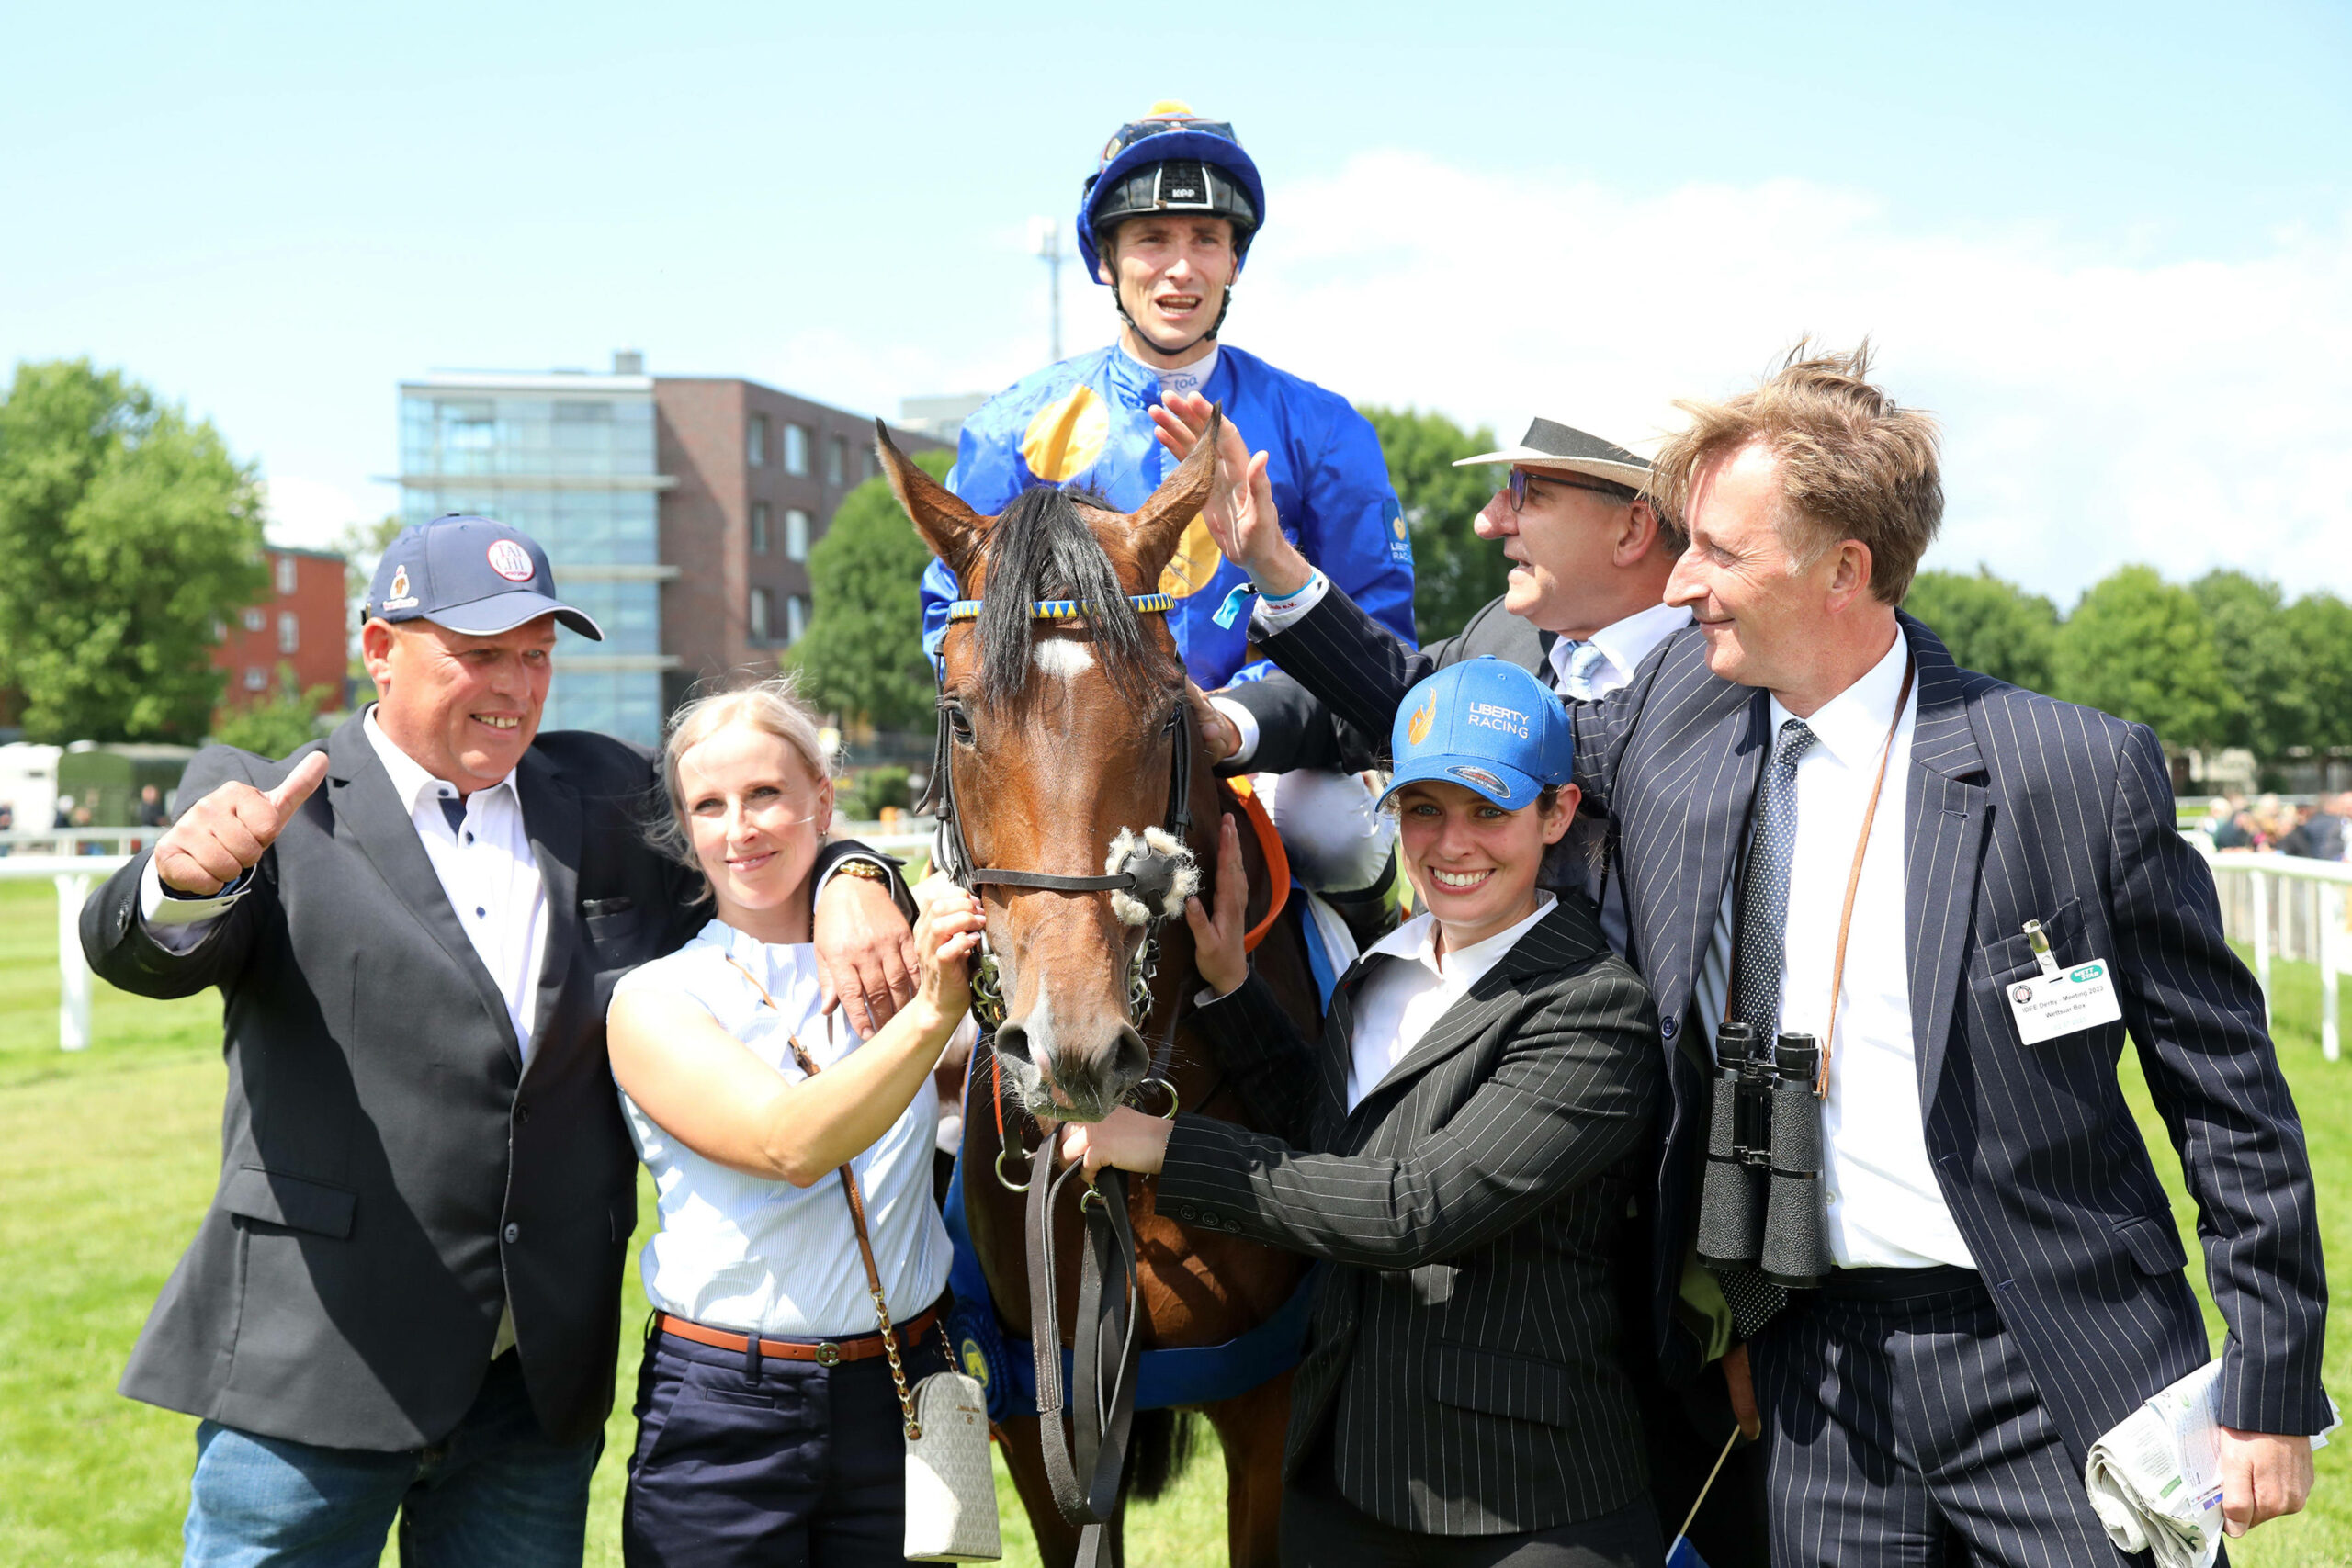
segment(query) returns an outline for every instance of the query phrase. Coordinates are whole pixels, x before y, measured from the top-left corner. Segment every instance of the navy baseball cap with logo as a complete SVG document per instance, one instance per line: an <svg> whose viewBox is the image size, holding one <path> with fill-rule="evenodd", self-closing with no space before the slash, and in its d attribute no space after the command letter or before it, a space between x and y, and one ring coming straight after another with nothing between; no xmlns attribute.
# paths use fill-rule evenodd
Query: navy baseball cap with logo
<svg viewBox="0 0 2352 1568"><path fill-rule="evenodd" d="M468 636L496 636L544 615L553 614L560 624L590 639L603 641L603 631L588 615L559 600L547 554L526 532L487 517L451 513L403 529L386 549L375 572L364 615L391 622L421 618Z"/></svg>
<svg viewBox="0 0 2352 1568"><path fill-rule="evenodd" d="M1406 784L1425 780L1468 787L1506 809L1516 810L1532 804L1545 786L1568 784L1573 779L1573 733L1558 697L1528 671L1488 655L1449 666L1413 686L1399 710L1392 732L1391 753L1394 772L1383 802Z"/></svg>

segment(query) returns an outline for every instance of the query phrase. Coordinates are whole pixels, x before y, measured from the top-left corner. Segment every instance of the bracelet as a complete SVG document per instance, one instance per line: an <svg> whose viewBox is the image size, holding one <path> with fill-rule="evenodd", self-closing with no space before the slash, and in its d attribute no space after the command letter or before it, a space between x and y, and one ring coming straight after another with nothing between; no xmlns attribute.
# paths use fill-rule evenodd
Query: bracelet
<svg viewBox="0 0 2352 1568"><path fill-rule="evenodd" d="M888 886L891 879L888 870L876 862L862 858L850 858L841 862L832 868L833 874L847 875Z"/></svg>

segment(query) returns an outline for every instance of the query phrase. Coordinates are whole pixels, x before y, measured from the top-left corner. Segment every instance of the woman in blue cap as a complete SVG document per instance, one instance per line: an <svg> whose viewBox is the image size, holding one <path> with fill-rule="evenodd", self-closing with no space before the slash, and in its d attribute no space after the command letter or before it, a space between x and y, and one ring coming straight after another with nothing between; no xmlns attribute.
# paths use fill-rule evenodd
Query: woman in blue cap
<svg viewBox="0 0 2352 1568"><path fill-rule="evenodd" d="M1536 886L1545 851L1565 834L1577 806L1568 724L1556 698L1520 667L1484 658L1451 666L1414 687L1394 727L1392 786L1402 863L1425 910L1367 952L1340 982L1319 1043L1302 1038L1250 968L1240 942L1245 898L1238 845L1227 831L1213 912L1188 906L1200 972L1214 996L1193 1016L1273 1136L1194 1114L1163 1121L1127 1111L1064 1132L1065 1156L1156 1175L1160 1214L1326 1259L1306 1359L1295 1375L1282 1549L1285 1564L1658 1564L1662 1553L1633 1391L1620 1365L1622 1329L1611 1270L1662 1089L1662 1051L1646 987L1606 946L1589 901Z"/></svg>

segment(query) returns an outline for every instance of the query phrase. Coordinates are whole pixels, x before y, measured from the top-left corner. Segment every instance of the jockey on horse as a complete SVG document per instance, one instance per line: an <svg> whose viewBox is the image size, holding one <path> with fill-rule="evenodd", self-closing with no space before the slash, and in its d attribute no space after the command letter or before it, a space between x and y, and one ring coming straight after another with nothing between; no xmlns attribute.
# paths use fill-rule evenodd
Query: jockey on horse
<svg viewBox="0 0 2352 1568"><path fill-rule="evenodd" d="M1182 104L1164 102L1114 134L1083 189L1076 224L1080 252L1097 281L1111 287L1121 323L1115 343L1037 371L999 394L966 422L949 488L981 514L998 513L1023 491L1044 483L1081 486L1115 511L1137 508L1176 465L1158 436L1160 400L1171 392L1195 392L1218 404L1271 453L1268 472L1284 525L1306 557L1375 619L1412 640L1413 568L1408 532L1372 426L1340 397L1218 340L1237 279L1266 210L1261 178L1228 124L1198 118ZM1299 882L1330 900L1362 941L1384 926L1393 875L1394 824L1375 811L1373 794L1352 775L1303 772L1258 781ZM1157 586L1177 601L1167 620L1193 682L1210 690L1259 678L1269 666L1247 658L1246 574L1221 556L1204 524L1194 522ZM925 648L936 660L956 585L936 560L925 571L922 593ZM1216 704L1227 725L1243 767L1254 720L1237 705Z"/></svg>

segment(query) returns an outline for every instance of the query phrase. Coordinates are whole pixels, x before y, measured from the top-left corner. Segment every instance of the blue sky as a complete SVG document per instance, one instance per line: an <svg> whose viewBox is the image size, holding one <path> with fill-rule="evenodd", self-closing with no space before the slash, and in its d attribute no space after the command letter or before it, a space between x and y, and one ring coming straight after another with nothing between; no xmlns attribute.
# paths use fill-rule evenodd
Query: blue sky
<svg viewBox="0 0 2352 1568"><path fill-rule="evenodd" d="M2185 575L2219 562L2352 592L2352 10L2316 6L1256 6L1117 15L1103 6L894 10L887 27L757 6L50 7L14 19L0 67L1 359L83 355L125 367L209 418L270 479L281 531L303 538L394 505L394 383L430 367L601 366L614 347L642 347L656 374L739 374L884 413L903 395L995 388L1045 357L1043 266L1024 250L1030 215L1066 217L1103 135L1164 95L1233 119L1269 178L1269 224L1238 294L1227 339L1361 399L1412 402L1510 429L1539 411L1639 445L1672 422L1671 397L1733 389L1801 332L1876 336L1897 392L1946 418L1950 514L1935 564L1992 566L2062 599L2126 558ZM1065 335L1072 349L1108 336L1107 296L1066 272Z"/></svg>

